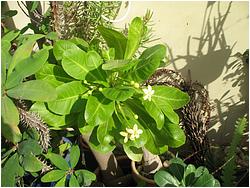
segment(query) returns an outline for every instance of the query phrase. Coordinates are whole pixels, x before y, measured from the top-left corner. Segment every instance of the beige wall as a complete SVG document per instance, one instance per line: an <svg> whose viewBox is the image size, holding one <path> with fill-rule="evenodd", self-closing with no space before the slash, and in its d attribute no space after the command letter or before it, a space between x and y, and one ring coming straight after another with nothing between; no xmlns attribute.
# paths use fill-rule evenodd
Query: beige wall
<svg viewBox="0 0 250 188"><path fill-rule="evenodd" d="M209 132L210 138L218 143L223 144L228 142L231 138L231 133L237 118L248 112L248 64L239 62L235 62L236 58L232 56L238 52L242 53L249 48L248 42L249 40L248 36L249 31L248 18L249 17L248 2L232 2L231 6L229 2L210 3L204 2L166 2L138 2L132 2L129 16L122 22L115 24L119 27L122 27L134 17L144 15L147 9L153 10L154 32L156 38L162 38L157 42L162 42L167 44L171 50L171 64L167 67L180 71L185 77L189 68L193 81L197 80L205 85L209 92L210 100L213 108ZM201 33L205 34L209 40L205 42L204 47L198 50L201 43ZM229 10L224 22L218 22L219 15L224 16L228 8ZM203 25L208 25L210 23L211 30L210 35L208 31L202 31ZM221 26L223 32L217 32ZM187 44L190 36L189 47ZM214 27L214 19L217 25ZM218 39L222 42L221 46ZM213 31L217 31L216 35ZM237 80L241 81L237 84ZM234 63L236 67L232 66ZM237 70L242 68L243 70Z"/></svg>
<svg viewBox="0 0 250 188"><path fill-rule="evenodd" d="M213 107L209 134L218 143L223 144L228 142L236 119L248 112L248 64L237 61L233 55L239 52L242 53L249 48L248 42L249 40L248 35L249 31L248 26L249 13L248 6L248 2L232 2L232 5L228 2L213 3L201 2L186 2L149 1L145 2L139 1L133 1L127 18L124 21L114 24L118 27L122 27L131 20L134 16L143 16L148 8L153 11L154 34L156 38L160 37L159 42L166 43L172 51L168 54L171 59L171 64L167 67L180 71L185 77L189 68L191 70L192 80L197 80L205 85L209 91L210 97L210 101ZM22 28L28 20L19 10L19 15L15 17L15 23L17 28ZM201 50L198 48L204 40L199 40L202 32L208 39ZM218 22L219 15L224 16L229 7L229 13L226 15L225 22ZM207 25L210 23L211 30L209 35L208 30L202 31L203 25ZM16 2L9 2L10 8L18 9ZM121 17L125 11L122 11L118 17ZM187 44L190 36L189 47ZM215 35L213 31L217 31ZM214 24L215 20L216 26Z"/></svg>

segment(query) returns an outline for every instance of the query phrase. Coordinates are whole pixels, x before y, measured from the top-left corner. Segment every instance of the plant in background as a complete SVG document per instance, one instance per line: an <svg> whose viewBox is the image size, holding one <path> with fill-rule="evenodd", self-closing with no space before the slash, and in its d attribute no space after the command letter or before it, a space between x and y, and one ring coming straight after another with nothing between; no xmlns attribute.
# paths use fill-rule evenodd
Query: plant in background
<svg viewBox="0 0 250 188"><path fill-rule="evenodd" d="M75 170L76 167L80 157L80 150L78 146L74 145L70 147L69 162L66 160L60 155L53 153L49 152L49 153L45 155L51 162L53 164L58 168L54 169L49 172L42 177L41 180L43 182L58 182L54 185L56 186L64 187L65 186L75 187L84 186L90 186L92 182L96 179L95 174L87 170L81 169Z"/></svg>
<svg viewBox="0 0 250 188"><path fill-rule="evenodd" d="M235 181L236 177L234 176L236 172L236 156L237 146L239 145L245 129L247 125L247 119L245 115L244 117L240 118L236 121L235 128L232 140L225 158L225 165L223 165L222 172L222 176L223 186L233 186Z"/></svg>
<svg viewBox="0 0 250 188"><path fill-rule="evenodd" d="M105 50L101 49L103 53L99 54L88 45L88 43L79 38L75 38L70 40L57 40L53 48L53 53L58 63L54 64L49 61L45 64L41 70L36 73L36 79L41 80L46 80L56 87L57 99L46 103L38 102L34 103L30 110L40 114L44 121L54 129L60 129L69 126L73 126L76 131L78 128L84 139L90 146L98 162L103 173L104 182L109 183L116 178L122 175L121 169L117 166L117 162L112 152L117 145L122 145L125 152L130 159L136 161L141 161L143 156L149 173L154 172L162 166L161 162L158 155L167 151L169 147L178 147L185 143L185 135L183 131L179 126L179 118L175 110L184 106L189 100L189 96L185 93L176 88L164 86L147 86L143 84L155 71L160 65L162 60L166 54L166 50L165 46L159 44L144 50L139 57L135 54L139 47L145 27L141 18L137 17L133 19L130 25L127 37L115 30L99 25L98 30L106 42L109 49ZM150 165L154 162L157 162L157 167ZM73 122L67 123L73 118Z"/></svg>
<svg viewBox="0 0 250 188"><path fill-rule="evenodd" d="M34 52L33 53L33 48L37 40L44 37L44 35L20 35L20 31L15 31L11 30L1 38L1 48L2 52L1 61L1 106L2 110L1 117L2 126L1 127L4 144L2 159L3 170L2 177L2 185L9 186L15 186L16 184L15 178L20 179L19 184L22 185L20 178L27 174L26 172L31 173L37 172L45 169L45 163L37 158L43 151L47 151L50 139L49 130L40 117L35 113L28 112L26 105L22 100L37 101L41 101L43 102L56 99L56 92L55 88L45 81L41 80L31 80L31 76L39 70L46 62L49 56L49 52L48 48ZM13 53L11 46L14 41L19 41L17 48ZM28 138L27 134L34 135ZM31 129L34 132L31 134Z"/></svg>
<svg viewBox="0 0 250 188"><path fill-rule="evenodd" d="M158 171L154 176L155 183L159 186L162 187L219 187L220 185L219 181L213 177L205 167L201 166L197 168L193 165L191 164L187 165L179 158L174 158L169 161L170 165L166 168Z"/></svg>
<svg viewBox="0 0 250 188"><path fill-rule="evenodd" d="M96 38L99 40L100 35L97 31L97 26L101 25L105 25L111 27L111 23L102 18L102 14L103 15L109 18L114 19L117 15L119 10L122 3L121 1L110 1L102 2L88 1L78 2L67 1L63 2L50 2L53 23L52 26L54 30L58 35L60 39L69 39L75 37L81 38L89 42Z"/></svg>

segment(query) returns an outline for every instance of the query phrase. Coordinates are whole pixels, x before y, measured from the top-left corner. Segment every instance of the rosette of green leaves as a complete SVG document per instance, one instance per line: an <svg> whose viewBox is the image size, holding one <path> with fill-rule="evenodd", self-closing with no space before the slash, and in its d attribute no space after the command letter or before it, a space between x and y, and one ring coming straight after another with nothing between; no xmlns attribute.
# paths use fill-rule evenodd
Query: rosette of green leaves
<svg viewBox="0 0 250 188"><path fill-rule="evenodd" d="M70 149L70 155L69 162L68 162L60 155L54 153L50 153L46 154L46 156L57 169L54 169L44 175L41 179L42 182L56 182L55 186L63 187L67 186L67 184L71 187L90 186L90 185L96 178L95 174L89 171L84 169L80 169L76 170L74 169L76 166L79 160L80 156L80 150L78 146L77 145L73 145ZM67 180L67 176L69 176L69 181Z"/></svg>
<svg viewBox="0 0 250 188"><path fill-rule="evenodd" d="M141 160L142 156L142 148L145 147L153 154L160 154L167 151L168 147L178 147L185 143L185 134L179 126L179 118L174 110L178 109L185 105L189 100L189 96L185 93L175 88L162 86L153 86L154 94L151 101L145 101L143 98L143 82L149 78L160 65L166 54L166 47L159 44L144 50L140 56L137 52L145 27L141 18L136 17L131 23L128 32L128 36L125 36L121 33L115 30L101 26L98 29L108 46L107 50L101 49L97 51L103 51L102 55L98 53L82 39L66 40L58 40L53 47L53 53L58 64L46 64L36 75L37 79L46 80L56 86L57 99L44 104L40 103L35 103L30 110L38 112L47 123L55 129L59 129L66 126L72 126L69 120L72 118L77 125L81 134L90 134L90 147L101 152L105 153L113 150L118 143L122 144L126 153L130 159L137 161ZM143 131L139 138L124 143L124 138L119 134L127 128L133 128L135 124Z"/></svg>
<svg viewBox="0 0 250 188"><path fill-rule="evenodd" d="M42 68L47 62L49 55L49 49L47 48L34 52L33 53L33 48L37 40L42 38L45 36L40 34L30 35L20 35L20 31L9 31L1 40L1 47L2 51L1 62L1 101L2 112L1 116L2 124L1 128L3 136L11 142L16 143L21 140L21 133L18 127L19 121L19 113L14 101L19 99L24 100L47 102L56 99L56 92L54 87L47 82L42 80L35 80L23 81L28 77L34 74ZM12 56L11 54L11 42L17 38L18 37L16 41L20 43Z"/></svg>
<svg viewBox="0 0 250 188"><path fill-rule="evenodd" d="M218 180L213 177L209 172L207 168L201 166L197 168L193 165L192 164L186 165L181 159L177 158L174 158L169 161L170 165L170 166L164 169L160 170L154 175L154 179L156 184L161 187L220 187L220 184Z"/></svg>
<svg viewBox="0 0 250 188"><path fill-rule="evenodd" d="M17 148L12 148L6 152L2 155L2 166L3 164L1 176L2 181L1 182L1 186L5 186L12 187L17 185L15 180L19 179L25 175L23 174L30 174L34 177L38 177L38 172L42 170L43 168L43 164L38 158L42 153L42 149L38 142L39 138L39 137L38 133L34 130L32 129L28 131L23 133L22 137L22 141L20 142L19 143Z"/></svg>

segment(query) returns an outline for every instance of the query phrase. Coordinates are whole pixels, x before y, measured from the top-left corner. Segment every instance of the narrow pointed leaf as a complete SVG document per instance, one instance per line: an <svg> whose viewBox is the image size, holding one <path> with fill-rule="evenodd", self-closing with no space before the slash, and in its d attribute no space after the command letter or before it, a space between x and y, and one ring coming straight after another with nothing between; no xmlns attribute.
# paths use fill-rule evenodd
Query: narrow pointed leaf
<svg viewBox="0 0 250 188"><path fill-rule="evenodd" d="M57 154L52 153L48 153L46 156L56 167L62 170L69 170L70 167L69 166L65 159L61 156Z"/></svg>
<svg viewBox="0 0 250 188"><path fill-rule="evenodd" d="M79 145L75 145L71 147L70 154L70 160L71 168L73 168L77 165L80 155L80 150L78 146Z"/></svg>
<svg viewBox="0 0 250 188"><path fill-rule="evenodd" d="M80 186L75 176L75 175L72 174L70 178L69 185L71 187L80 187Z"/></svg>
<svg viewBox="0 0 250 188"><path fill-rule="evenodd" d="M15 70L15 71L11 73L8 77L6 84L6 89L8 89L14 87L20 83L24 78L29 76L35 73L40 69L42 68L42 67L45 63L46 62L49 55L48 51L46 48L35 53L34 55L27 58L23 60L16 65Z"/></svg>
<svg viewBox="0 0 250 188"><path fill-rule="evenodd" d="M5 96L3 98L2 96L1 107L2 111L1 116L1 120L2 124L1 129L3 136L10 141L14 143L16 143L20 141L22 137L22 135L18 127L19 121L19 113L15 105L9 97Z"/></svg>
<svg viewBox="0 0 250 188"><path fill-rule="evenodd" d="M55 100L57 96L55 88L48 83L44 81L40 80L33 80L29 81L22 83L16 87L13 88L7 91L7 95L8 95L11 97L18 99L22 99L36 101L40 101L45 102Z"/></svg>
<svg viewBox="0 0 250 188"><path fill-rule="evenodd" d="M67 171L61 170L53 170L49 172L44 175L41 179L42 182L52 182L60 180L61 178L65 176L66 172Z"/></svg>
<svg viewBox="0 0 250 188"><path fill-rule="evenodd" d="M141 41L141 39L143 35L144 27L142 19L139 17L137 17L133 19L129 27L128 34L128 38L126 46L126 50L124 55L124 59L128 59L132 58L138 48Z"/></svg>
<svg viewBox="0 0 250 188"><path fill-rule="evenodd" d="M102 26L99 26L98 29L102 36L105 40L109 48L114 48L115 50L115 59L123 59L126 48L127 39L123 34L112 29L107 28Z"/></svg>

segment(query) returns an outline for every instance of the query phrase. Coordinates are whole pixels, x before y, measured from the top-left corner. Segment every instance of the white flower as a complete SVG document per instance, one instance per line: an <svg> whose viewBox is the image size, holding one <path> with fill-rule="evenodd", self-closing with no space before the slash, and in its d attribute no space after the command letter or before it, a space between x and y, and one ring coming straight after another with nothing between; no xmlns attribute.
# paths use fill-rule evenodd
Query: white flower
<svg viewBox="0 0 250 188"><path fill-rule="evenodd" d="M122 131L121 130L120 135L124 136L124 143L127 143L129 138L131 140L133 140L131 141L135 140L135 139L140 137L140 134L144 133L143 132L140 128L139 130L137 124L134 124L133 129L127 128L126 127L126 132Z"/></svg>
<svg viewBox="0 0 250 188"><path fill-rule="evenodd" d="M121 131L120 134L120 135L124 136L124 142L125 144L128 140L129 134L126 132Z"/></svg>
<svg viewBox="0 0 250 188"><path fill-rule="evenodd" d="M130 129L126 128L126 131L130 134L130 138L129 136L130 140L136 140L134 139L139 138L140 134L144 133L143 132L140 128L139 130L137 124L134 124L133 129Z"/></svg>
<svg viewBox="0 0 250 188"><path fill-rule="evenodd" d="M143 89L144 94L143 98L144 100L148 100L151 101L151 98L155 91L154 91L150 85L149 84L147 89Z"/></svg>

